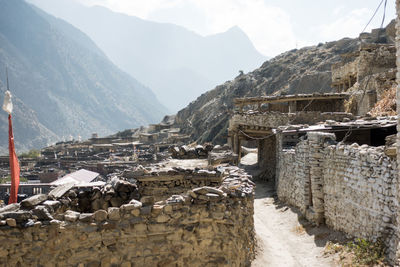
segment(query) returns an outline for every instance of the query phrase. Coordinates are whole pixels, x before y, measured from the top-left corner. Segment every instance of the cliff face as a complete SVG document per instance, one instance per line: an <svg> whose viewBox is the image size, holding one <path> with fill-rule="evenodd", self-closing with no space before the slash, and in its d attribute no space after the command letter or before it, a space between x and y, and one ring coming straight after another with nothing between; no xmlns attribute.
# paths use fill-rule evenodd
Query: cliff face
<svg viewBox="0 0 400 267"><path fill-rule="evenodd" d="M342 60L342 55L358 51L360 43L358 39L345 38L340 40L314 46L291 50L265 62L261 67L247 74L238 76L234 80L229 81L202 95L177 113L175 124L186 134L190 134L194 141L203 142L210 141L216 143L226 143L228 120L233 111L233 98L281 94L312 93L317 92L323 93L334 91L331 87L331 65ZM376 37L371 34L363 34L369 36L372 41L384 38L384 42L393 42L393 21L382 34Z"/></svg>

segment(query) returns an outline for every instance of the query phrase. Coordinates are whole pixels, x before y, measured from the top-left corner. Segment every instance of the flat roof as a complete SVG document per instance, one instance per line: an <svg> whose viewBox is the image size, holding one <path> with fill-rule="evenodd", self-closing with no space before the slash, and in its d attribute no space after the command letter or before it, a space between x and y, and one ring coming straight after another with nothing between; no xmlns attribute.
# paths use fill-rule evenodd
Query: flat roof
<svg viewBox="0 0 400 267"><path fill-rule="evenodd" d="M78 170L78 171L68 174L61 178L56 180L50 184L55 185L60 185L68 183L73 183L77 184L82 183L88 183L95 179L99 174L100 173L90 171L83 169Z"/></svg>
<svg viewBox="0 0 400 267"><path fill-rule="evenodd" d="M366 120L362 119L351 121L345 122L327 121L324 123L308 126L310 125L295 125L284 127L280 127L283 133L297 132L320 131L338 131L350 129L355 130L361 130L381 128L392 127L397 125L397 120L395 116L390 116L392 117L388 117L373 119L368 119Z"/></svg>

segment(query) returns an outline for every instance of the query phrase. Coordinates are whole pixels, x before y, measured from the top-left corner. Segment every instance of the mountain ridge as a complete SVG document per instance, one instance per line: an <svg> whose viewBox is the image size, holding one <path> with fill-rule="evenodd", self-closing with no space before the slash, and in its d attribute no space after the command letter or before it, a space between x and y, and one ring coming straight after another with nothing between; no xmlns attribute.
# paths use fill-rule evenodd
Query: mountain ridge
<svg viewBox="0 0 400 267"><path fill-rule="evenodd" d="M165 115L166 110L158 101L150 89L143 86L136 80L115 66L85 34L62 20L57 19L30 5L21 0L10 1L0 0L0 70L8 66L10 79L10 87L15 100L21 101L21 105L15 104L15 136L17 148L23 150L44 145L70 135L75 137L79 135L86 139L93 132L97 132L101 135L105 135L122 128L131 127L136 127L160 120ZM32 122L27 121L21 112L22 108L31 115ZM5 150L7 139L1 138L0 149ZM32 143L38 136L38 132L43 134L40 138L41 142ZM6 136L6 130L3 126L1 136ZM0 117L3 122L6 116L1 112ZM24 122L32 127L27 127L19 122ZM4 81L0 89L5 90ZM29 129L33 129L28 135Z"/></svg>
<svg viewBox="0 0 400 267"><path fill-rule="evenodd" d="M108 56L114 63L145 84L152 88L162 103L175 112L193 100L199 95L236 75L241 70L247 72L261 65L266 58L258 52L245 33L237 28L233 27L225 32L204 37L179 25L149 21L136 17L111 11L104 7L85 7L71 1L59 0L28 0L33 4L56 16L63 18L90 36L94 41ZM181 71L189 76L181 75Z"/></svg>
<svg viewBox="0 0 400 267"><path fill-rule="evenodd" d="M265 62L258 68L246 74L240 75L231 80L226 82L203 94L177 113L175 120L175 127L179 127L183 133L191 136L192 140L199 143L210 142L221 144L226 142L229 119L234 111L233 98L254 97L280 94L319 93L333 92L332 83L331 65L342 61L341 55L358 51L360 43L359 38L344 38L339 40L287 51ZM395 24L393 20L385 29L385 36L389 42L393 42L395 34Z"/></svg>

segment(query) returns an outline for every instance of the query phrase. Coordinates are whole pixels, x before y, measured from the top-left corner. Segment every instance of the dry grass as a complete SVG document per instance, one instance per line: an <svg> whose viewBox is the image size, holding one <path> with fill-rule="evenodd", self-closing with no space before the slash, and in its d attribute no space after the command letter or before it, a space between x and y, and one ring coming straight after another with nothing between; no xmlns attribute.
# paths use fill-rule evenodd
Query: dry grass
<svg viewBox="0 0 400 267"><path fill-rule="evenodd" d="M299 235L301 235L305 233L306 231L306 229L302 226L304 225L297 225L299 226L295 226L292 231Z"/></svg>
<svg viewBox="0 0 400 267"><path fill-rule="evenodd" d="M349 99L344 101L344 104L345 112L350 113L351 113L355 114L357 110L357 102L356 97L355 95L351 95Z"/></svg>
<svg viewBox="0 0 400 267"><path fill-rule="evenodd" d="M336 260L337 264L343 267L358 267L377 266L384 267L388 266L384 259L384 252L382 244L379 242L374 243L367 241L363 239L356 239L347 243L337 243L329 241L326 245L324 250L324 254L327 255L336 256Z"/></svg>
<svg viewBox="0 0 400 267"><path fill-rule="evenodd" d="M385 93L384 97L376 103L369 113L374 117L381 116L393 116L397 115L396 108L396 87L394 86L385 92Z"/></svg>

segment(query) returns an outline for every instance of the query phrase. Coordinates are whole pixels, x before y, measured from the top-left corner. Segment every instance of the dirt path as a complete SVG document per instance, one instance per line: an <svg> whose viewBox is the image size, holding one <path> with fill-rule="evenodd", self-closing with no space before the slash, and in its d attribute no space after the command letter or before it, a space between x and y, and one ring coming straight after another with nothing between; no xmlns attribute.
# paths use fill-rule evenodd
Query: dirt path
<svg viewBox="0 0 400 267"><path fill-rule="evenodd" d="M277 199L273 185L264 183L257 183L255 202L255 213L254 217L258 246L256 259L253 261L252 266L283 266L287 267L292 266L335 266L332 257L324 256L323 251L327 240L336 239L338 234L330 230L326 227L316 227L307 222L296 209L281 204ZM256 154L252 153L245 156L241 163L250 172L257 172L257 168L253 165L256 160Z"/></svg>

